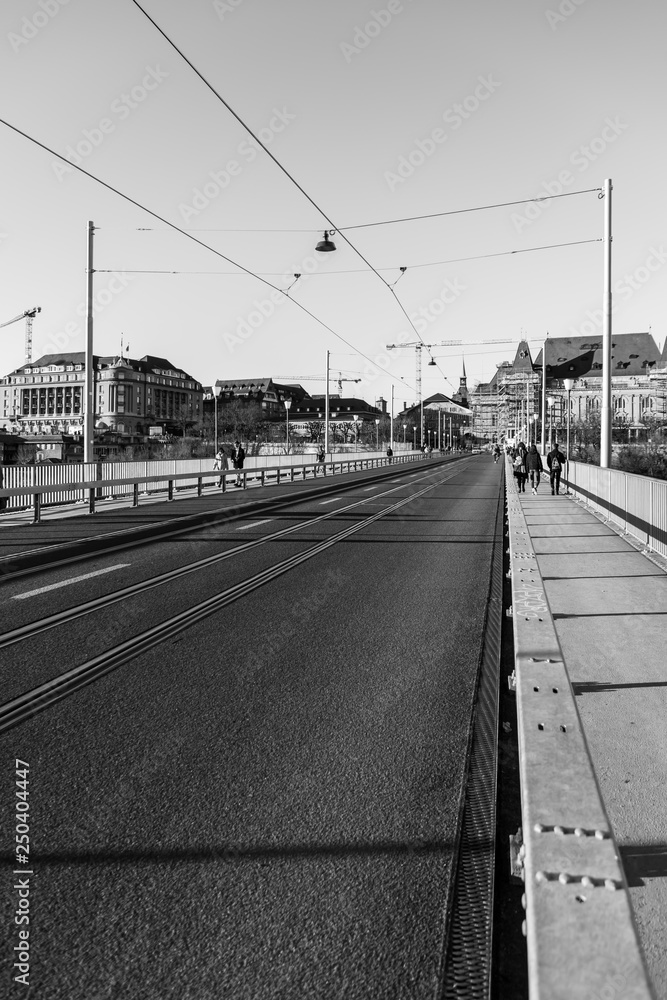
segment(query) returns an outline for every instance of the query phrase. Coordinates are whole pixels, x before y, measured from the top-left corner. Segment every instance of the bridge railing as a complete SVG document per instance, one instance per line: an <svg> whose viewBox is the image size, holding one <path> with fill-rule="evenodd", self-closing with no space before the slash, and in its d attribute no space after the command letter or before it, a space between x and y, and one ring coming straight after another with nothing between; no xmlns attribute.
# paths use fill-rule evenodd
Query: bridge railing
<svg viewBox="0 0 667 1000"><path fill-rule="evenodd" d="M595 511L626 533L631 535L647 549L667 558L667 481L628 473L615 469L569 461L564 478L569 489Z"/></svg>
<svg viewBox="0 0 667 1000"><path fill-rule="evenodd" d="M132 506L139 505L139 494L167 492L167 500L173 500L174 490L194 488L200 496L204 486L220 483L223 493L228 488L230 479L241 478L244 489L253 479L262 485L326 476L382 466L404 464L425 459L421 452L395 455L390 459L385 455L346 455L320 464L310 456L280 464L254 466L251 459L242 470L231 469L220 471L212 469L213 459L154 462L97 463L57 466L2 466L2 485L0 497L10 509L33 508L33 523L40 522L42 505L61 504L87 500L90 514L95 511L99 499L131 497Z"/></svg>
<svg viewBox="0 0 667 1000"><path fill-rule="evenodd" d="M507 507L512 605L508 612L513 622L515 664L513 678L517 701L522 826L519 865L524 881L530 1000L589 1000L602 997L647 1000L653 996L645 968L618 846L603 801L563 653L559 642L525 515L508 463ZM578 464L579 489L595 498L602 508L619 503L620 480L611 475L596 477ZM574 471L571 463L569 487L573 488Z"/></svg>

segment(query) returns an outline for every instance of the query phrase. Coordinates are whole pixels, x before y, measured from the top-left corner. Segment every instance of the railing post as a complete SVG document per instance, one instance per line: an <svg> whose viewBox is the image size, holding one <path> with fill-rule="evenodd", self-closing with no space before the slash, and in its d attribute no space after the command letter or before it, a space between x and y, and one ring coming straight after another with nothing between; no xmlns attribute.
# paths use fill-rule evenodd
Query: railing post
<svg viewBox="0 0 667 1000"><path fill-rule="evenodd" d="M292 464L290 467L290 482L294 483L294 467Z"/></svg>
<svg viewBox="0 0 667 1000"><path fill-rule="evenodd" d="M203 496L202 495L203 476L199 476L197 480L197 496L199 497Z"/></svg>
<svg viewBox="0 0 667 1000"><path fill-rule="evenodd" d="M247 482L247 478L246 480L247 474L245 470L243 471L242 482L242 488L246 490Z"/></svg>
<svg viewBox="0 0 667 1000"><path fill-rule="evenodd" d="M33 517L33 524L37 524L40 523L41 517L41 494L35 493L33 496L33 506L34 510Z"/></svg>
<svg viewBox="0 0 667 1000"><path fill-rule="evenodd" d="M168 501L173 501L173 480L169 478L168 483Z"/></svg>
<svg viewBox="0 0 667 1000"><path fill-rule="evenodd" d="M221 474L221 489L222 493L226 493L226 478L227 478L225 473L224 470Z"/></svg>
<svg viewBox="0 0 667 1000"><path fill-rule="evenodd" d="M265 484L265 471L263 467L261 470L260 481L262 488Z"/></svg>
<svg viewBox="0 0 667 1000"><path fill-rule="evenodd" d="M95 514L96 504L96 489L92 487L89 491L89 497L88 514Z"/></svg>
<svg viewBox="0 0 667 1000"><path fill-rule="evenodd" d="M136 508L139 504L139 484L134 482L133 487L133 497L132 506Z"/></svg>

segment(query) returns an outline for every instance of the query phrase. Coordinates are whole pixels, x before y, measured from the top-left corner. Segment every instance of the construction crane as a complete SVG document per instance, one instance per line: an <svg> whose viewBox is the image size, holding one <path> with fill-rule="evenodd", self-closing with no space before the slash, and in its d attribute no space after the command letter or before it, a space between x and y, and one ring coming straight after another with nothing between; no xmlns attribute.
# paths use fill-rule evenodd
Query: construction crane
<svg viewBox="0 0 667 1000"><path fill-rule="evenodd" d="M32 327L33 321L36 315L41 312L41 307L34 307L4 323L0 324L0 328L10 325L25 318L26 322L25 339L25 359L26 363L30 363L32 359Z"/></svg>
<svg viewBox="0 0 667 1000"><path fill-rule="evenodd" d="M386 349L410 348L414 347L416 365L415 374L417 397L417 404L421 406L422 394L422 377L421 373L422 365L422 349L429 349L433 347L448 346L456 346L462 343L462 341L445 341L434 344L427 344L421 341L416 342L409 342L397 344L390 344L386 345ZM432 358L430 363L435 364Z"/></svg>
<svg viewBox="0 0 667 1000"><path fill-rule="evenodd" d="M278 382L294 380L303 381L316 381L321 382L326 380L319 376L314 376L292 375L290 376L276 376L273 380ZM342 395L342 383L347 382L358 383L363 380L360 378L351 378L343 377L341 372L339 370L338 375L337 383L339 395ZM334 381L333 376L329 380Z"/></svg>
<svg viewBox="0 0 667 1000"><path fill-rule="evenodd" d="M455 346L463 346L463 340L448 340L432 344L427 344L421 341L396 344L386 345L386 349L410 348L414 346L416 357L416 370L415 375L416 381L417 403L421 405L422 393L422 379L421 372L422 364L421 355L424 348L429 349L434 347ZM469 346L475 344L495 344L514 343L513 339L491 339L493 340L471 341L466 341L464 346ZM432 357L428 364L437 364Z"/></svg>

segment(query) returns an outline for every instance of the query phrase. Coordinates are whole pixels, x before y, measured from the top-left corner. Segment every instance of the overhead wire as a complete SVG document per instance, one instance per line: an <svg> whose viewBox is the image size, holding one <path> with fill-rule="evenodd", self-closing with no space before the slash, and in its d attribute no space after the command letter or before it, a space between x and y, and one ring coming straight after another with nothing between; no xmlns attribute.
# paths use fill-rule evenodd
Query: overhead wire
<svg viewBox="0 0 667 1000"><path fill-rule="evenodd" d="M391 373L367 355L317 316L304 305L291 297L285 291L238 262L200 240L117 188L86 170L82 167L72 163L56 151L3 118L0 118L0 123L51 155L66 163L71 167L159 221L169 228L180 233L203 248L209 250L219 257L283 295L318 324L343 343L354 350L358 356L363 357L374 368L382 371L391 377Z"/></svg>
<svg viewBox="0 0 667 1000"><path fill-rule="evenodd" d="M395 285L407 270L413 270L498 257L531 252L603 242L601 237L590 239L504 251L418 264L414 264L398 268L402 272L393 283ZM126 273L226 275L239 276L236 271L167 270L153 269L149 270L123 268ZM356 268L327 271L319 274L311 273L308 277L327 277L339 274L360 273L367 273L367 268ZM259 275L272 276L281 276L286 272L255 272ZM379 271L390 271L397 270L395 266L376 269ZM113 273L113 269L99 269L95 269L102 273Z"/></svg>
<svg viewBox="0 0 667 1000"><path fill-rule="evenodd" d="M353 243L348 238L342 228L336 225L333 221L289 171L257 136L246 122L232 107L171 38L147 12L137 0L131 0L135 6L153 26L161 36L178 54L201 81L253 139L272 161L328 223L341 237L388 289L403 314L424 347L425 342L395 291L393 287L405 271L402 267L400 277L394 283L389 284ZM552 197L572 196L585 193L600 192L601 187L574 192L564 192L555 196L547 196L450 211L380 223L362 224L344 228L348 230L358 228L366 228L373 225L390 224L433 217L459 214L533 202L547 201ZM444 379L449 380L438 366Z"/></svg>
<svg viewBox="0 0 667 1000"><path fill-rule="evenodd" d="M148 13L137 0L130 0L135 6L153 26L162 37L179 55L201 81L245 130L272 161L328 223L334 232L338 233L351 249L378 278L391 294L416 335L423 344L423 339L392 286L388 284L379 272L353 243L348 238L288 170L254 132L246 122L231 106L170 37ZM385 369L375 363L377 368Z"/></svg>

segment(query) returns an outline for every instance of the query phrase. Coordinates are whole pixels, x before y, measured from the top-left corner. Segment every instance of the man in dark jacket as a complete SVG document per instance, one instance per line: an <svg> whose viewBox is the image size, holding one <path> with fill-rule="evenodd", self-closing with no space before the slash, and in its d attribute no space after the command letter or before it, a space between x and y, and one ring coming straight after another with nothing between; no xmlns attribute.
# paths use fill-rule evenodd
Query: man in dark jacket
<svg viewBox="0 0 667 1000"><path fill-rule="evenodd" d="M540 481L540 476L543 470L543 466L540 454L538 452L535 444L531 444L526 458L526 467L530 477L531 483L532 493L536 495L538 486Z"/></svg>
<svg viewBox="0 0 667 1000"><path fill-rule="evenodd" d="M559 490L561 473L566 461L565 455L559 450L557 441L547 456L547 462L550 472L550 482L552 495L559 494Z"/></svg>

